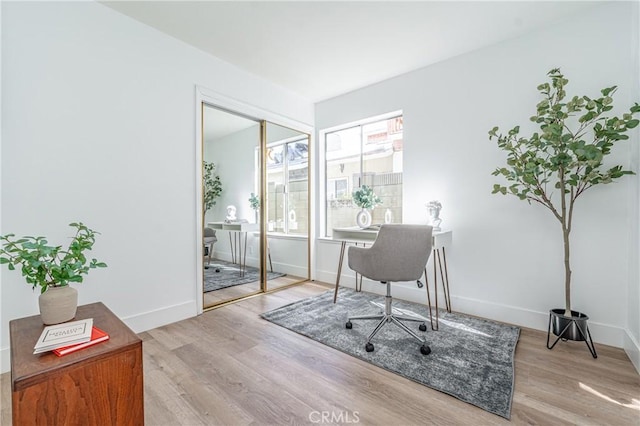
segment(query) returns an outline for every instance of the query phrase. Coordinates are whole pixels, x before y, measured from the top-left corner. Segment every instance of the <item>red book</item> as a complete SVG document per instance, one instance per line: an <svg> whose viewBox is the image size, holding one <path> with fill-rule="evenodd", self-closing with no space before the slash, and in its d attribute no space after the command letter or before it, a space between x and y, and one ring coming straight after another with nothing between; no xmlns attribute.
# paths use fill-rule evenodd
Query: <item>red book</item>
<svg viewBox="0 0 640 426"><path fill-rule="evenodd" d="M74 345L72 345L55 349L52 351L58 356L62 356L76 351L93 345L97 343L105 341L109 339L109 335L105 332L98 328L93 326L92 330L91 339L90 341Z"/></svg>

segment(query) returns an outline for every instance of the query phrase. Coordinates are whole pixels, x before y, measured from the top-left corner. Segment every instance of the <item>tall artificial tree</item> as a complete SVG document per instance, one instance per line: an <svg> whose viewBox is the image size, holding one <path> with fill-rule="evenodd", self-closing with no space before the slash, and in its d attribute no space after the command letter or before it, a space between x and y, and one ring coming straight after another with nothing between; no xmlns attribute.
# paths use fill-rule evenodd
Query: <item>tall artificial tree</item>
<svg viewBox="0 0 640 426"><path fill-rule="evenodd" d="M203 164L203 209L205 214L209 210L216 204L216 200L222 194L222 186L220 178L215 172L215 165L216 164L204 161Z"/></svg>
<svg viewBox="0 0 640 426"><path fill-rule="evenodd" d="M603 161L617 141L630 139L625 133L639 125L639 120L633 117L640 111L640 105L636 103L620 117L606 115L613 107L613 95L618 90L616 86L601 89L601 97L575 96L569 99L565 91L568 81L558 69L553 69L547 73L551 81L540 84L537 88L543 99L536 105L536 114L529 119L539 125L540 130L527 137L520 136L520 129L517 125L506 134L499 133L499 127L494 127L489 133L489 139L496 138L498 147L507 153L506 166L498 168L493 172L493 176L503 176L511 185L494 184L492 193L509 194L531 203L540 204L549 210L561 226L564 247L565 289L565 316L572 316L571 299L570 235L572 230L572 221L576 200L595 185L611 183L624 176L633 172L618 165L609 168L603 167Z"/></svg>

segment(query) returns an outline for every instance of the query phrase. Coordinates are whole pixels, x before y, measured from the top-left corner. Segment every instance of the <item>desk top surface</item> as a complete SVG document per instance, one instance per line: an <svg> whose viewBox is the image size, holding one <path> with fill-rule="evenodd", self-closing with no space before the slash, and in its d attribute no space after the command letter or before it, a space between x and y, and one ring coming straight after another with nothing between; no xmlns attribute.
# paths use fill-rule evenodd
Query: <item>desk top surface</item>
<svg viewBox="0 0 640 426"><path fill-rule="evenodd" d="M379 227L374 226L364 229L357 226L351 227L333 228L333 240L351 242L373 242L376 238L379 231ZM450 238L452 231L444 229L439 231L433 231L433 236L435 239Z"/></svg>
<svg viewBox="0 0 640 426"><path fill-rule="evenodd" d="M76 364L89 359L96 360L107 356L116 351L124 351L140 343L140 338L103 304L99 302L86 305L78 306L75 320L93 318L94 325L109 334L109 340L61 357L56 356L52 351L33 355L33 348L44 328L40 315L17 319L10 321L11 363L12 391L18 391L44 381L51 375L63 369L72 367Z"/></svg>
<svg viewBox="0 0 640 426"><path fill-rule="evenodd" d="M215 230L238 231L245 232L250 231L254 231L259 230L259 224L254 223L242 222L208 222L207 226Z"/></svg>

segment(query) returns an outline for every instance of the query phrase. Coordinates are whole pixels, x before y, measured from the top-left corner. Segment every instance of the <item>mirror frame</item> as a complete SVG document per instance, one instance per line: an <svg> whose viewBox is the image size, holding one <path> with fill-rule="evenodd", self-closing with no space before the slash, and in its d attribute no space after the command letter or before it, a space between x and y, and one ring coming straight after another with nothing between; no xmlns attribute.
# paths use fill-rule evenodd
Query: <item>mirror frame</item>
<svg viewBox="0 0 640 426"><path fill-rule="evenodd" d="M312 159L313 126L289 118L228 97L202 86L196 85L195 108L196 123L195 142L195 186L196 190L195 251L195 256L197 315L201 314L206 310L217 308L252 296L286 288L312 279L312 247L311 242L314 235L315 224L312 213L312 178L314 169ZM267 281L266 257L267 253L266 214L265 203L261 203L259 214L260 218L260 236L259 249L261 281L259 291L205 308L203 288L204 284L204 255L203 243L204 215L202 210L204 190L202 183L203 175L202 165L204 145L203 143L204 131L203 113L205 104L222 110L260 122L261 129L260 152L261 171L259 192L262 201L266 195L266 128L267 122L295 130L307 136L309 144L309 176L307 188L309 195L308 199L309 219L307 238L307 277L299 281L272 290L268 290Z"/></svg>

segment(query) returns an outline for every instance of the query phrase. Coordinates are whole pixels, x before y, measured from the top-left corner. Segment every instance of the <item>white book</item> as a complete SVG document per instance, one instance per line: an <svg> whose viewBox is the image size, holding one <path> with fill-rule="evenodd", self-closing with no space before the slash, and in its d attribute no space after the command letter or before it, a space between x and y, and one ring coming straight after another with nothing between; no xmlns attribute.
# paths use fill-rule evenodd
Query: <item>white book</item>
<svg viewBox="0 0 640 426"><path fill-rule="evenodd" d="M59 348L71 345L87 342L91 339L93 318L64 323L45 327L40 336L34 348L34 354L50 351Z"/></svg>

